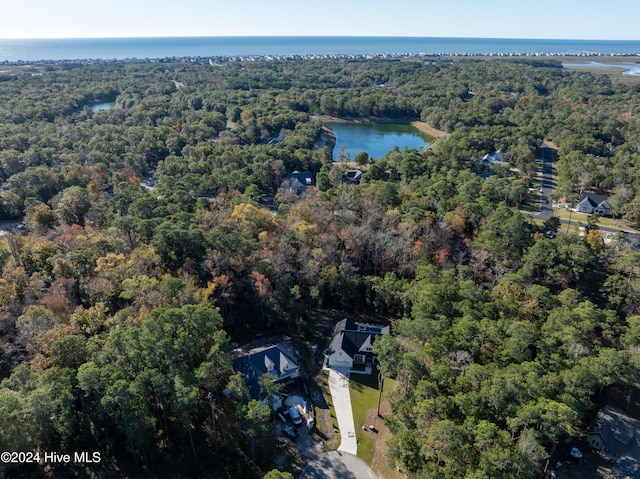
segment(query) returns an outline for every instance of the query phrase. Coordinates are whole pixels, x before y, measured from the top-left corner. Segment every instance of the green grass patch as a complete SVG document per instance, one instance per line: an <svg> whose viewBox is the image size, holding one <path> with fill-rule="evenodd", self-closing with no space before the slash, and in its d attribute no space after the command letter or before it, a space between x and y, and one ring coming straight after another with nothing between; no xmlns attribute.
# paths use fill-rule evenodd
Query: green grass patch
<svg viewBox="0 0 640 479"><path fill-rule="evenodd" d="M585 213L571 212L564 208L554 208L554 212L560 219L567 220L571 219L571 226L573 227L575 222L576 225L585 226L588 224L588 219L589 215ZM634 231L634 229L620 219L616 219L600 216L597 225L603 227L614 229L618 229L622 231ZM566 231L566 225L561 225L559 232L560 231Z"/></svg>
<svg viewBox="0 0 640 479"><path fill-rule="evenodd" d="M338 448L341 441L334 405L329 386L329 370L323 370L322 373L323 380L324 396L329 407L332 423L333 431L321 430L325 427L319 424L319 421L316 422L316 427L327 437L335 436L334 439L326 442L324 448L325 451L330 450L334 450ZM319 417L316 413L316 418Z"/></svg>
<svg viewBox="0 0 640 479"><path fill-rule="evenodd" d="M357 455L368 464L371 465L375 451L375 443L368 433L362 430L362 426L368 427L367 418L369 411L377 409L378 399L378 374L375 370L371 375L357 374L351 373L349 384L351 402L358 445L358 450ZM384 379L384 386L382 394L382 402L395 386L395 380L388 378Z"/></svg>

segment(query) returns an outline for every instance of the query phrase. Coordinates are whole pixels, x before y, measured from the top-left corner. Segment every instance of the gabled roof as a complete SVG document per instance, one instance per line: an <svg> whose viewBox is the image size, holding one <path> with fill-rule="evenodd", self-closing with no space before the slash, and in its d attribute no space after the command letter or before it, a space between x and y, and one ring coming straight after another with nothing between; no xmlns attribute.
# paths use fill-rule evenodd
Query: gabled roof
<svg viewBox="0 0 640 479"><path fill-rule="evenodd" d="M599 411L590 428L589 434L598 434L601 438L606 448L615 452L618 456L615 466L619 470L623 471L631 477L640 477L640 421L611 406L606 406Z"/></svg>
<svg viewBox="0 0 640 479"><path fill-rule="evenodd" d="M389 333L389 327L361 323L357 323L346 318L337 323L334 336L330 346L330 353L336 352L342 350L353 359L354 355L363 352L368 352L366 348L372 345L375 340L376 336Z"/></svg>
<svg viewBox="0 0 640 479"><path fill-rule="evenodd" d="M629 445L636 434L640 434L640 421L629 416L617 409L610 406L606 406L599 411L591 426L589 433L591 434L598 433L609 448L614 449L614 445L625 447Z"/></svg>
<svg viewBox="0 0 640 479"><path fill-rule="evenodd" d="M281 344L277 344L273 346L251 349L248 354L237 358L233 360L233 366L236 371L242 373L245 377L246 383L252 398L261 398L263 395L259 383L259 378L264 374L268 373L274 376L274 380L279 381L286 379L295 374L299 370L300 366L289 351Z"/></svg>
<svg viewBox="0 0 640 479"><path fill-rule="evenodd" d="M578 201L578 205L585 203L589 204L593 209L601 205L608 207L608 205L602 205L608 200L608 196L604 195L598 195L583 193L580 197Z"/></svg>
<svg viewBox="0 0 640 479"><path fill-rule="evenodd" d="M354 184L359 184L360 181L363 174L364 173L360 170L353 170L345 173L345 179L347 183Z"/></svg>
<svg viewBox="0 0 640 479"><path fill-rule="evenodd" d="M491 153L486 154L482 159L482 163L485 164L492 164L505 165L509 163L504 161L503 162L502 154L501 150L498 150L498 151Z"/></svg>

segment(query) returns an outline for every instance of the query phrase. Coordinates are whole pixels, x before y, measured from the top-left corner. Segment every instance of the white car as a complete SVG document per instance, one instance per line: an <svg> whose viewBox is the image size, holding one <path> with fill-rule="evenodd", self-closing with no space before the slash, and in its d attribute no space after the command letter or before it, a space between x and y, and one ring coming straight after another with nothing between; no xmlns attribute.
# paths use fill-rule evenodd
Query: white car
<svg viewBox="0 0 640 479"><path fill-rule="evenodd" d="M302 422L302 418L300 414L295 406L293 406L289 408L289 415L292 421L295 425L300 425Z"/></svg>

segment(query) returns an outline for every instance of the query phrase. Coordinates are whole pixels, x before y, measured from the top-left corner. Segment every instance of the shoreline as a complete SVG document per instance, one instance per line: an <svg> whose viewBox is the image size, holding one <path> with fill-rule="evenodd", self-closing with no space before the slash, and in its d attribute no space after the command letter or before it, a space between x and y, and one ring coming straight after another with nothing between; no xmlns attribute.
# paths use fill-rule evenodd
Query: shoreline
<svg viewBox="0 0 640 479"><path fill-rule="evenodd" d="M427 123L422 121L412 121L410 124L415 128L423 133L427 134L435 140L429 144L429 148L434 144L436 140L449 136L449 133L442 130L437 129L433 127Z"/></svg>
<svg viewBox="0 0 640 479"><path fill-rule="evenodd" d="M102 56L55 58L0 58L0 65L12 67L49 67L75 65L112 64L180 63L182 62L207 64L213 66L219 66L224 63L243 62L248 61L252 62L334 60L348 60L352 61L365 60L411 60L432 61L470 59L486 60L493 59L516 59L569 61L573 62L606 61L612 63L632 62L640 64L640 52L620 52L616 53L590 52L489 52L480 53L472 52L455 52L447 53L441 52L423 53L410 52L346 53L298 53L282 54L248 53L204 55L198 54L189 55L181 54L161 56L143 56L136 54L121 56Z"/></svg>
<svg viewBox="0 0 640 479"><path fill-rule="evenodd" d="M366 123L381 124L393 124L397 123L410 125L422 133L427 135L434 140L430 141L429 148L438 140L442 138L446 138L450 134L444 131L436 129L427 123L422 121L409 118L391 118L369 117L365 118L357 117L336 117L328 115L311 115L311 120L319 122L323 124L329 123L344 124L362 124Z"/></svg>

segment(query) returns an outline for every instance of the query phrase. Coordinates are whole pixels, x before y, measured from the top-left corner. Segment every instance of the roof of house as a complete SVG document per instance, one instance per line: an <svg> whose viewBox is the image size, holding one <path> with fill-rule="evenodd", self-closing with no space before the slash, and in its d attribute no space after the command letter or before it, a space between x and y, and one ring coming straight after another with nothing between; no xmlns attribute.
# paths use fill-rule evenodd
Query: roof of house
<svg viewBox="0 0 640 479"><path fill-rule="evenodd" d="M237 358L233 360L233 366L236 371L241 373L245 376L245 380L252 398L261 398L263 395L259 383L259 378L266 373L272 374L277 382L289 377L300 368L298 363L293 357L292 353L285 348L282 344L277 344L272 346L257 348L250 350L248 354Z"/></svg>
<svg viewBox="0 0 640 479"><path fill-rule="evenodd" d="M363 174L364 173L360 170L353 170L345 173L345 176L348 182L359 182Z"/></svg>
<svg viewBox="0 0 640 479"><path fill-rule="evenodd" d="M365 351L367 347L372 345L376 336L383 334L388 334L390 330L389 326L384 326L361 323L357 323L346 318L336 324L335 333L330 346L330 353L336 352L341 350L345 352L348 356L352 358L361 351Z"/></svg>
<svg viewBox="0 0 640 479"><path fill-rule="evenodd" d="M290 182L292 187L299 188L304 188L308 187L315 186L315 180L311 172L301 172L295 171L287 175L287 178Z"/></svg>
<svg viewBox="0 0 640 479"><path fill-rule="evenodd" d="M631 417L619 410L610 406L606 406L599 411L590 428L589 434L599 434L603 442L607 449L614 451L618 456L615 465L617 469L634 478L640 478L640 420Z"/></svg>
<svg viewBox="0 0 640 479"><path fill-rule="evenodd" d="M503 161L501 149L492 153L489 153L485 155L482 159L482 163L487 164L508 164L508 162Z"/></svg>
<svg viewBox="0 0 640 479"><path fill-rule="evenodd" d="M597 195L584 193L579 197L578 206L584 202L588 203L591 207L595 208L604 203L608 200L608 195Z"/></svg>

